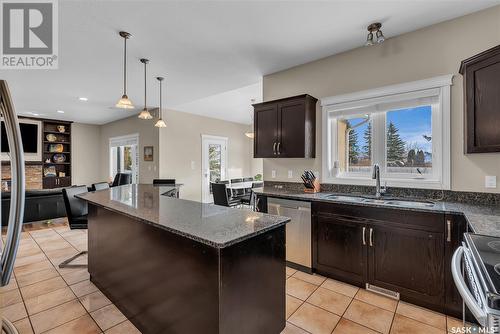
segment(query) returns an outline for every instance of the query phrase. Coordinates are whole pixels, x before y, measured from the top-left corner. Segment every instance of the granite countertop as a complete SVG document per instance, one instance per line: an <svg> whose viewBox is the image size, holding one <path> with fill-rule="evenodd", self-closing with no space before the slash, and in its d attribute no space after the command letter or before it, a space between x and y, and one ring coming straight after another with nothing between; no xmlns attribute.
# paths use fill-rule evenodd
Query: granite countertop
<svg viewBox="0 0 500 334"><path fill-rule="evenodd" d="M171 186L157 186L141 184L131 184L79 195L77 197L87 201L92 204L102 207L183 236L216 248L224 248L283 225L290 221L288 217L275 216L242 209L231 208L175 198L162 195L176 188Z"/></svg>
<svg viewBox="0 0 500 334"><path fill-rule="evenodd" d="M417 211L422 211L453 214L463 214L471 227L475 233L492 236L500 237L500 206L492 205L476 205L467 203L438 201L434 201L435 205L431 207L421 207L401 206L376 203L356 202L354 203L339 199L333 199L328 197L332 195L351 195L355 196L360 194L354 194L344 193L340 194L327 192L311 193L306 193L293 190L283 189L279 189L272 187L266 187L253 189L255 193L273 197L310 201L316 201L338 203L342 203L351 205L375 207L382 207L390 209Z"/></svg>

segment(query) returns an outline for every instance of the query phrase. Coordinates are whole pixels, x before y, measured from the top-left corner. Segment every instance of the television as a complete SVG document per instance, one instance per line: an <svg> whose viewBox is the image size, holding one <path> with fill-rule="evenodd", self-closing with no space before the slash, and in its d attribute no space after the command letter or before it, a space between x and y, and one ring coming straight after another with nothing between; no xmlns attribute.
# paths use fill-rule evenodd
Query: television
<svg viewBox="0 0 500 334"><path fill-rule="evenodd" d="M41 142L41 130L42 125L41 121L26 119L19 119L19 124L21 135L23 148L25 155L25 161L42 161ZM10 160L9 155L9 145L4 122L2 119L0 128L1 160Z"/></svg>

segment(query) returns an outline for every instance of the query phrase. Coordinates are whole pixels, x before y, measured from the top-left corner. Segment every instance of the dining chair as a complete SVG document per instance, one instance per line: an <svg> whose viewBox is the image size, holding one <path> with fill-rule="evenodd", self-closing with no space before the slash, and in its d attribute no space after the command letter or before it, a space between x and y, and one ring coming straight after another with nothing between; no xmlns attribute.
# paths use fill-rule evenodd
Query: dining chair
<svg viewBox="0 0 500 334"><path fill-rule="evenodd" d="M176 183L176 179L153 179L153 185L175 185Z"/></svg>
<svg viewBox="0 0 500 334"><path fill-rule="evenodd" d="M63 188L62 191L63 197L67 214L69 226L71 230L76 229L87 229L88 227L87 219L88 211L88 207L87 202L74 196L76 195L85 193L89 192L86 186L73 186L75 187ZM87 267L87 265L79 264L69 264L73 261L79 257L87 254L87 251L82 251L59 264L59 268L69 267L74 268L83 267Z"/></svg>
<svg viewBox="0 0 500 334"><path fill-rule="evenodd" d="M91 185L91 190L89 191L95 191L107 189L111 186L109 186L109 183L105 182L98 182L100 183L95 183Z"/></svg>
<svg viewBox="0 0 500 334"><path fill-rule="evenodd" d="M223 206L232 207L237 206L241 204L241 200L236 198L231 198L228 196L226 184L222 183L218 183L212 182L214 183L211 183L213 198L214 198L214 204Z"/></svg>
<svg viewBox="0 0 500 334"><path fill-rule="evenodd" d="M131 184L132 182L132 175L129 173L117 173L115 176L115 177L111 186L112 187L114 187L122 185Z"/></svg>

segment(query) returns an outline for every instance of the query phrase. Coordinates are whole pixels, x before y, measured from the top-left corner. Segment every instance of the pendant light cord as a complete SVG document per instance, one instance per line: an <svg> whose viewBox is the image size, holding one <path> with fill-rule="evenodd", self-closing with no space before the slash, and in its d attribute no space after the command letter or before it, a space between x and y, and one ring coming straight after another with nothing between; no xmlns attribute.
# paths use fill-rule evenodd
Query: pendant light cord
<svg viewBox="0 0 500 334"><path fill-rule="evenodd" d="M127 52L127 37L124 37L124 95L127 95L126 90L127 70L126 65L127 67L127 61L126 63L127 57L126 58Z"/></svg>
<svg viewBox="0 0 500 334"><path fill-rule="evenodd" d="M147 87L146 89L147 83L147 77L146 73L147 69L147 63L145 60L144 65L144 108L146 111L147 105Z"/></svg>
<svg viewBox="0 0 500 334"><path fill-rule="evenodd" d="M162 80L160 80L160 109L159 111L160 117L158 118L162 119Z"/></svg>

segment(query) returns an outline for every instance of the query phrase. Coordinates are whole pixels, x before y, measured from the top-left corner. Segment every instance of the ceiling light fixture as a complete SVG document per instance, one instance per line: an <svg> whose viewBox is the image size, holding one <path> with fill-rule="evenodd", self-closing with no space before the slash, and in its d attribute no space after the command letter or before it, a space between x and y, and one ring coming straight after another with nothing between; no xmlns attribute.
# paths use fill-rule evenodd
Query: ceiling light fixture
<svg viewBox="0 0 500 334"><path fill-rule="evenodd" d="M160 91L159 98L159 108L158 112L159 118L155 125L155 127L161 128L165 128L166 127L166 123L163 121L162 116L162 81L165 79L162 77L158 77L156 78L159 82L159 87Z"/></svg>
<svg viewBox="0 0 500 334"><path fill-rule="evenodd" d="M62 114L66 112L62 110L61 110L57 110L57 113L61 113Z"/></svg>
<svg viewBox="0 0 500 334"><path fill-rule="evenodd" d="M131 34L127 32L121 31L120 30L119 34L124 40L124 81L123 94L121 98L116 105L117 108L128 109L133 109L134 107L133 103L132 102L128 97L126 93L127 87L127 73L126 69L127 59L126 54L127 56L127 41L131 36Z"/></svg>
<svg viewBox="0 0 500 334"><path fill-rule="evenodd" d="M382 24L378 22L370 24L367 28L368 32L367 39L365 45L366 46L371 46L375 44L375 42L379 44L384 42L385 38L381 30ZM375 34L376 40L374 40L374 32Z"/></svg>
<svg viewBox="0 0 500 334"><path fill-rule="evenodd" d="M88 101L88 98L84 97L79 97L80 102L81 101L85 101L84 102Z"/></svg>
<svg viewBox="0 0 500 334"><path fill-rule="evenodd" d="M144 58L140 59L140 62L144 64L144 107L143 109L138 116L139 120L140 119L148 120L153 118L148 109L147 108L147 65L150 61L147 59Z"/></svg>

